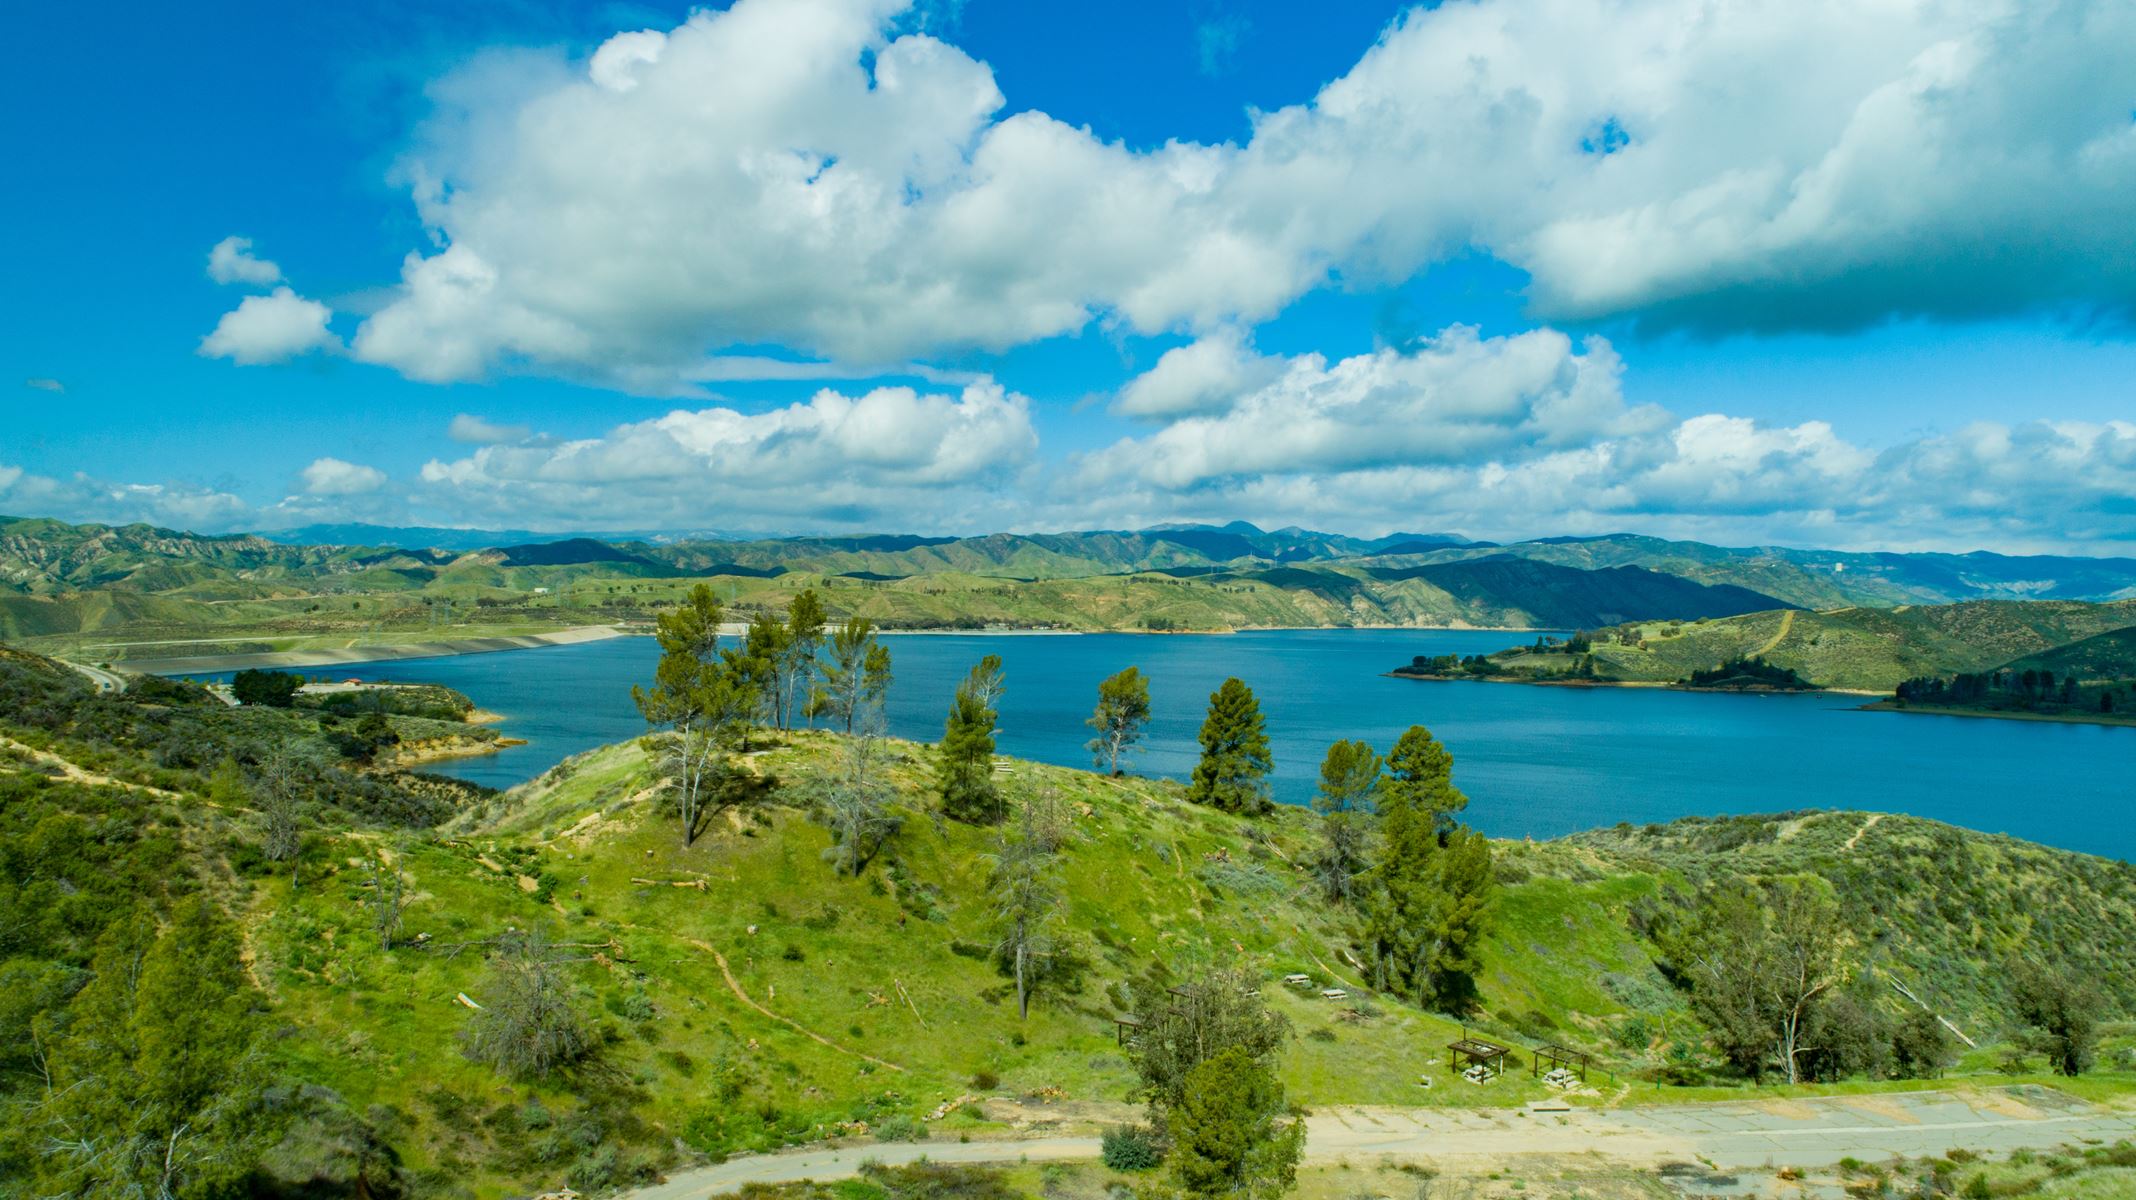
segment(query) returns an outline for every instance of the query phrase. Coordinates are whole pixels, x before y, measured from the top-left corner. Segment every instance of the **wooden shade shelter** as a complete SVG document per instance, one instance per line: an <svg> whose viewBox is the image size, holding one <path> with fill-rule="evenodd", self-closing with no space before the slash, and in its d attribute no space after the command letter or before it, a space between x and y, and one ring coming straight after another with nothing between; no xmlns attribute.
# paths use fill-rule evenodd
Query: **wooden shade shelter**
<svg viewBox="0 0 2136 1200"><path fill-rule="evenodd" d="M1495 1074L1503 1074L1505 1060L1511 1053L1510 1048L1483 1040L1466 1037L1449 1044L1451 1069L1457 1069L1465 1058L1471 1064L1489 1067Z"/></svg>
<svg viewBox="0 0 2136 1200"><path fill-rule="evenodd" d="M1562 1068L1575 1072L1582 1083L1586 1082L1591 1055L1555 1044L1547 1044L1534 1051L1530 1075L1540 1075L1544 1073L1546 1062L1550 1070Z"/></svg>

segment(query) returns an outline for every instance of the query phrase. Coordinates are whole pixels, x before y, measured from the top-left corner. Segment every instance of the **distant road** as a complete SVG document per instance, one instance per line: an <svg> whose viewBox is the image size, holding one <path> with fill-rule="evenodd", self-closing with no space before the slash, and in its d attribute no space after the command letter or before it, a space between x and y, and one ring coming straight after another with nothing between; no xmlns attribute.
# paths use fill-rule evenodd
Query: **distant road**
<svg viewBox="0 0 2136 1200"><path fill-rule="evenodd" d="M2109 1142L2136 1137L2136 1113L2100 1108L2046 1088L2016 1087L1974 1091L1897 1093L1831 1099L1781 1100L1545 1113L1527 1111L1342 1107L1320 1110L1308 1119L1307 1162L1378 1157L1421 1161L1481 1158L1495 1161L1523 1154L1596 1154L1637 1168L1704 1161L1721 1170L1784 1166L1830 1166L1846 1156L1874 1162L1896 1156L1939 1155L1956 1148L1999 1154L2022 1148L2045 1149L2089 1138ZM696 1200L731 1193L746 1184L836 1180L854 1176L865 1161L897 1166L914 1162L999 1163L1089 1160L1100 1156L1098 1138L1062 1136L1017 1140L877 1144L737 1158L721 1164L679 1172L663 1183L624 1193L624 1200Z"/></svg>
<svg viewBox="0 0 2136 1200"><path fill-rule="evenodd" d="M100 692L111 693L126 691L127 684L124 676L117 672L104 668L76 662L65 663L90 679Z"/></svg>

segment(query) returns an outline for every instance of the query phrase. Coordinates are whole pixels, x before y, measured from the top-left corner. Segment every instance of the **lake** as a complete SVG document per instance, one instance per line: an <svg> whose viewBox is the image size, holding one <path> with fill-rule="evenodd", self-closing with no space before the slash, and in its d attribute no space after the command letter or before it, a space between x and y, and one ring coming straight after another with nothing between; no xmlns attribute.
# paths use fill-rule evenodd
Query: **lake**
<svg viewBox="0 0 2136 1200"><path fill-rule="evenodd" d="M1469 820L1489 835L1547 837L1622 821L1645 823L1692 815L1834 808L1903 812L2122 859L2136 858L2136 816L2131 807L2136 728L1860 712L1860 698L1818 695L1736 695L1608 688L1585 689L1391 679L1382 673L1418 654L1482 653L1532 639L1534 634L1423 630L1313 630L1211 636L1110 634L1058 636L885 635L894 660L887 716L891 734L934 741L956 683L983 653L1001 654L1007 676L998 743L1002 753L1059 764L1090 766L1085 725L1099 679L1132 664L1150 677L1154 716L1136 772L1184 779L1192 770L1207 697L1227 675L1238 675L1258 693L1274 749L1274 796L1298 804L1310 799L1329 742L1364 737L1384 753L1410 724L1426 724L1455 754L1455 781L1472 799ZM530 744L432 769L501 788L532 777L570 754L644 732L628 690L651 676L658 648L646 637L580 645L335 668L335 676L445 683L509 718L500 728Z"/></svg>

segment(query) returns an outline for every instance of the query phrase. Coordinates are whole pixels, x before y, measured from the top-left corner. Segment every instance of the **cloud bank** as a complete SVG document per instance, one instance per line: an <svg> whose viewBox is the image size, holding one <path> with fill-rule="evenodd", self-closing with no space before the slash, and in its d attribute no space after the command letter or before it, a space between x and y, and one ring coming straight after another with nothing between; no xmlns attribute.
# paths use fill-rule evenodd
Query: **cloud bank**
<svg viewBox="0 0 2136 1200"><path fill-rule="evenodd" d="M446 431L461 446L403 479L329 455L301 469L295 494L259 508L215 488L48 479L0 465L0 511L227 529L350 519L551 529L642 527L953 533L1139 526L1163 521L1248 519L1368 534L1429 526L1495 539L1630 531L1735 544L1790 544L1856 548L2136 553L2136 421L1983 423L1881 447L1853 444L1821 420L1781 426L1725 413L1673 413L1626 399L1623 365L1609 341L1546 329L1492 339L1457 325L1403 350L1386 349L1341 359L1252 355L1257 383L1155 421L1148 431L1064 460L1042 461L1030 401L988 380L954 392L883 386L854 394L826 388L805 401L754 414L723 405L680 408L591 437L561 439L463 414ZM1192 356L1162 361L1122 393L1151 395L1150 377L1176 384ZM1216 361L1238 349L1219 337Z"/></svg>
<svg viewBox="0 0 2136 1200"><path fill-rule="evenodd" d="M1260 114L1246 143L1132 149L1008 102L985 65L935 36L900 32L905 6L895 0L742 0L671 29L618 33L581 64L528 53L484 59L439 87L440 110L401 168L422 219L442 247L410 253L392 299L356 333L354 354L424 380L467 380L507 362L655 391L682 389L703 357L729 346L775 344L845 362L888 362L1015 345L1105 324L1144 333L1252 325L1329 280L1405 280L1451 254L1479 249L1526 271L1540 320L1624 319L1705 330L1848 329L1904 315L1957 319L2049 311L2126 320L2136 299L2136 8L2109 0L1740 4L1490 0L1410 12L1311 102Z"/></svg>

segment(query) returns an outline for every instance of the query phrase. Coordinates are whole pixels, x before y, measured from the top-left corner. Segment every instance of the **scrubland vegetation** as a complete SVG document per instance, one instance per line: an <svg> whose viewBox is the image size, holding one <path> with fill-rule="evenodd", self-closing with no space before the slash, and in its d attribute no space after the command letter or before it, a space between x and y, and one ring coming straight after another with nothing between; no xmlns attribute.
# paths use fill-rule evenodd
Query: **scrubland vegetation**
<svg viewBox="0 0 2136 1200"><path fill-rule="evenodd" d="M802 603L736 641L716 640L719 607L704 595L662 623L667 662L641 695L649 736L582 756L507 794L451 785L342 752L325 708L230 707L178 684L104 697L66 668L17 652L0 659L0 967L7 973L0 1191L93 1195L172 1184L172 1194L501 1195L549 1186L618 1189L684 1162L833 1139L986 1138L1040 1122L1120 1127L1120 1160L1164 1159L1136 1177L1200 1194L1277 1193L1296 1164L1292 1108L1350 1104L1502 1106L1557 1093L1520 1071L1474 1086L1445 1070L1445 1045L1468 1032L1525 1049L1556 1042L1596 1056L1574 1104L1923 1086L1921 1079L2064 1080L2102 1095L2131 1085L2136 875L2125 865L1906 818L1815 812L1605 830L1549 843L1490 842L1462 828L1458 753L1417 728L1390 747L1345 742L1330 751L1312 810L1261 802L1260 698L1228 684L1211 699L1203 770L1187 785L998 759L991 744L993 699L1016 682L983 662L945 704L947 737L930 747L877 735L868 698L893 668L861 625L834 626ZM835 1194L861 1196L1029 1194L1021 1173L876 1174ZM1099 755L1134 717L1131 686L1092 698Z"/></svg>

